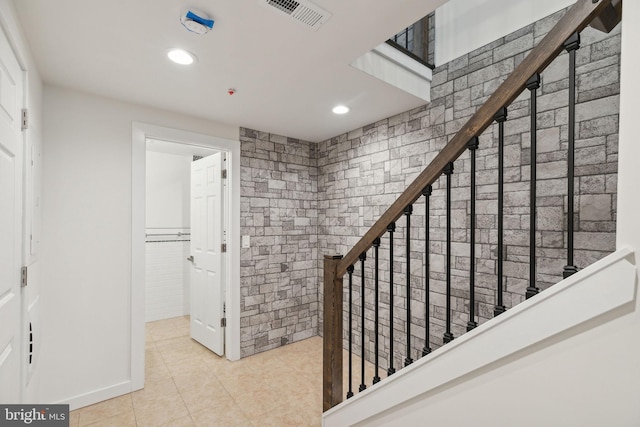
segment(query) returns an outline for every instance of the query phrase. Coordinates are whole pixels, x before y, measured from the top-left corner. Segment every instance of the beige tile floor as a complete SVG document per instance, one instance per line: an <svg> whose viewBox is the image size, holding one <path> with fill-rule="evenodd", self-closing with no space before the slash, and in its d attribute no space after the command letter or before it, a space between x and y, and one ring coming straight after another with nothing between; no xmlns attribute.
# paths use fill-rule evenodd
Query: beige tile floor
<svg viewBox="0 0 640 427"><path fill-rule="evenodd" d="M90 426L139 427L180 426L261 426L317 426L321 425L322 399L322 338L315 337L233 362L217 356L189 338L189 321L188 316L147 323L146 354L146 377L144 389L74 411L70 415L71 427Z"/></svg>

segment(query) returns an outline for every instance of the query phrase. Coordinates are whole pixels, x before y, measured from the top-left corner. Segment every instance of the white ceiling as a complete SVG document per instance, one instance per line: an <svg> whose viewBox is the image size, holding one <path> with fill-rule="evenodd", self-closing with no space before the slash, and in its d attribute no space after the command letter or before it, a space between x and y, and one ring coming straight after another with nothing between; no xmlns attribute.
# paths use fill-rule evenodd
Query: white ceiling
<svg viewBox="0 0 640 427"><path fill-rule="evenodd" d="M42 78L47 83L230 124L317 142L421 105L423 101L351 67L350 63L394 34L429 13L447 0L315 0L314 3L330 12L333 16L316 32L273 8L264 5L264 0L85 0L14 0ZM179 16L190 7L198 9L210 15L215 21L214 28L206 35L191 34L179 23ZM199 62L189 68L168 62L166 51L175 46L196 53ZM342 116L335 116L330 110L339 103L351 107L351 112ZM227 94L228 87L238 90L232 97Z"/></svg>

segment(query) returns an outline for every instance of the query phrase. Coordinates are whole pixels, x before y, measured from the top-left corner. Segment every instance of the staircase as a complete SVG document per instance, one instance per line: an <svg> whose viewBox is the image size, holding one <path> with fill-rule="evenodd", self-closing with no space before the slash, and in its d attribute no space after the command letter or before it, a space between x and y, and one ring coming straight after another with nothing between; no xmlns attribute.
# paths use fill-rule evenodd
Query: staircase
<svg viewBox="0 0 640 427"><path fill-rule="evenodd" d="M595 20L597 28L609 31L620 21L621 2L579 0L487 100L351 250L344 256L327 256L324 261L324 364L323 383L324 425L422 425L427 411L434 425L470 425L478 420L476 411L473 419L460 409L467 406L480 409L488 397L494 396L504 402L523 391L518 382L533 384L518 400L535 409L536 395L542 393L559 396L582 383L590 384L559 368L572 368L569 342L580 342L591 335L582 333L629 314L635 306L635 259L632 250L622 249L578 272L574 256L574 164L576 85L576 53L580 46L580 32ZM504 164L505 126L509 126L509 107L514 100L529 99L531 143L531 159L536 159L537 92L540 87L540 74L563 50L569 53L569 86L567 172L567 229L566 260L561 283L541 293L537 285L536 258L536 185L530 186L529 280L522 296L527 301L512 307L505 299L504 246ZM460 156L468 151L471 215L469 241L477 244L476 228L477 210L475 154L481 144L483 132L494 123L496 128L498 156L496 272L494 318L481 324L476 308L476 262L469 263L466 334L460 336L455 327L453 301L461 297L452 287L452 179ZM430 235L436 228L429 223L430 213L434 208L431 198L435 187L444 191L444 205L436 208L445 211L445 261L446 305L443 322L442 347L432 352L430 344L432 322L430 297L430 257L427 253L419 267L424 273L424 284L412 280L412 246L430 248ZM571 387L548 390L540 380L546 376L529 368L543 356L555 361L554 379L564 378ZM386 302L392 324L401 322L401 328L387 327L384 334L380 322L382 284L390 300ZM411 223L414 207L420 198L425 210L423 229L417 233ZM354 278L364 290L366 281L373 281L373 293L360 292L359 301L353 300ZM529 421L507 422L508 417L492 425L537 425L547 418L531 417ZM373 386L364 383L365 358L374 364ZM420 354L414 351L412 327L425 336ZM418 320L411 299L417 293L422 293L421 310L427 314ZM402 262L396 263L394 236L400 236ZM343 354L346 346L348 391L344 391ZM360 347L360 366L353 367L353 347ZM393 297L401 292L406 304L396 308ZM469 244L469 259L476 260L476 244ZM494 380L487 373L513 379L513 383ZM532 161L530 182L536 183L536 162ZM382 340L388 341L390 356L381 352ZM597 358L606 358L606 354L586 346ZM393 361L399 352L405 356L400 365ZM577 373L589 372L586 365L575 367ZM362 379L357 391L353 387L353 378ZM355 312L352 307L359 304L365 312ZM381 356L387 369L380 372ZM402 265L403 272L393 271L396 265ZM393 333L397 328L402 334L401 340ZM404 279L402 283L394 283L396 276ZM498 382L499 393L490 386ZM571 422L556 425L581 425Z"/></svg>

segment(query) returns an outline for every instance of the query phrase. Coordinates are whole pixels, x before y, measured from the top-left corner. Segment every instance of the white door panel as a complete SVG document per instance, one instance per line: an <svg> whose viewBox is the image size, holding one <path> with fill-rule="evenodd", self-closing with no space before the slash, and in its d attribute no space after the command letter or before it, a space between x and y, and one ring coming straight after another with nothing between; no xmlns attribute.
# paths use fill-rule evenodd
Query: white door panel
<svg viewBox="0 0 640 427"><path fill-rule="evenodd" d="M22 72L4 33L0 30L0 403L16 403L20 401L21 389L21 378L23 366L21 344L21 299L20 278L22 218L22 164L23 154L21 126Z"/></svg>
<svg viewBox="0 0 640 427"><path fill-rule="evenodd" d="M224 355L224 329L221 324L221 320L224 316L224 286L223 255L222 251L224 223L223 212L223 204L224 198L222 173L223 163L223 153L217 153L192 163L191 204L191 254L193 258L191 273L191 337L219 355Z"/></svg>

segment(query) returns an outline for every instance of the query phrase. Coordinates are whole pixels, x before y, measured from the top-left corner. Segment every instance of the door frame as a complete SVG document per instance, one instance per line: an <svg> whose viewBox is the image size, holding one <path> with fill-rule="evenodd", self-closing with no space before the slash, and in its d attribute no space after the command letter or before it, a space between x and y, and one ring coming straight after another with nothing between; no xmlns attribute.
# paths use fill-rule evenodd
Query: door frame
<svg viewBox="0 0 640 427"><path fill-rule="evenodd" d="M145 225L146 179L146 138L163 140L181 144L192 145L210 148L227 153L228 203L226 210L228 220L227 241L227 256L225 262L225 268L227 272L225 289L226 301L225 357L232 361L240 359L240 153L240 142L223 138L138 122L132 122L132 199L131 246L132 255L131 268L131 372L132 390L142 389L144 385L145 341Z"/></svg>
<svg viewBox="0 0 640 427"><path fill-rule="evenodd" d="M21 285L21 268L28 265L25 252L27 224L25 215L30 202L27 198L27 178L25 173L27 169L27 145L31 140L28 129L20 129L15 138L14 162L13 185L13 240L11 274L11 281L17 288L14 296L17 307L17 326L12 331L15 335L15 348L9 353L15 353L18 360L18 389L16 394L17 400L9 403L23 403L27 392L28 380L27 374L29 366L25 361L28 354L28 322L27 289ZM22 80L16 85L15 110L18 116L13 117L18 127L22 121L22 109L28 109L28 80L27 67L21 52L20 45L16 42L14 28L7 23L4 9L0 14L0 29L10 51L16 61L18 69L16 73ZM0 351L5 350L0 346Z"/></svg>

